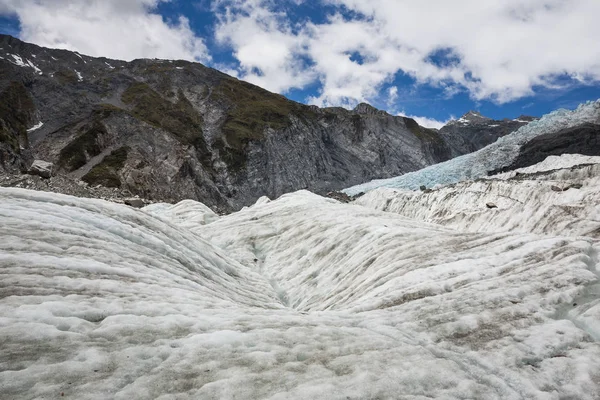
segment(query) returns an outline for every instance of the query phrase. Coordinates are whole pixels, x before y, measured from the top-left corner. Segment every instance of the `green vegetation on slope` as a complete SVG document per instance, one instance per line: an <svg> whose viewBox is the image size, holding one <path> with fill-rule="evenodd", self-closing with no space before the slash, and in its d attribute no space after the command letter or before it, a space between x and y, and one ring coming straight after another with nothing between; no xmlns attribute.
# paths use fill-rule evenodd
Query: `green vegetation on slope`
<svg viewBox="0 0 600 400"><path fill-rule="evenodd" d="M31 121L35 110L35 105L25 86L20 82L13 81L8 86L0 95L0 142L9 144L7 145L18 154L20 150L19 139L27 145L27 128Z"/></svg>
<svg viewBox="0 0 600 400"><path fill-rule="evenodd" d="M54 78L58 80L59 83L64 85L67 84L74 84L78 82L78 77L74 71L67 69L60 69L54 73Z"/></svg>
<svg viewBox="0 0 600 400"><path fill-rule="evenodd" d="M91 158L101 153L103 149L99 144L99 138L108 134L105 126L102 121L116 112L127 112L110 104L99 104L93 111L89 118L87 123L79 128L79 135L61 150L59 156L58 165L62 168L64 168L71 172L80 168L86 164Z"/></svg>
<svg viewBox="0 0 600 400"><path fill-rule="evenodd" d="M101 153L102 150L98 144L97 141L98 136L107 134L106 128L98 119L92 122L91 126L87 125L81 129L84 133L77 137L60 151L58 163L60 167L65 168L70 172L80 168L86 164L88 159Z"/></svg>
<svg viewBox="0 0 600 400"><path fill-rule="evenodd" d="M97 165L96 165L81 179L91 185L102 185L106 187L121 187L121 182L118 173L123 167L127 159L129 147L125 146L113 151L107 156Z"/></svg>
<svg viewBox="0 0 600 400"><path fill-rule="evenodd" d="M200 136L202 139L202 118L196 111L180 89L179 93L178 100L175 104L165 99L158 93L145 83L140 82L136 82L129 87L122 95L122 101L131 106L133 115L156 127L161 128L171 133L175 136L183 143L190 144L194 144Z"/></svg>
<svg viewBox="0 0 600 400"><path fill-rule="evenodd" d="M290 124L290 114L316 119L316 114L308 107L289 100L283 96L269 92L261 88L246 82L231 78L224 78L212 92L218 99L223 100L230 106L225 122L222 127L224 139L217 139L214 144L231 171L236 172L245 168L246 162L246 146L250 141L263 139L265 129L269 127L275 130L287 128Z"/></svg>
<svg viewBox="0 0 600 400"><path fill-rule="evenodd" d="M273 129L282 129L290 125L289 114L298 109L299 105L280 95L272 93L251 84L233 79L223 79L215 91L217 95L225 98L234 106L229 110L223 129L227 142L231 147L240 150L247 140L262 139L264 130L267 126Z"/></svg>
<svg viewBox="0 0 600 400"><path fill-rule="evenodd" d="M179 90L177 103L173 103L165 99L147 84L142 82L135 82L122 95L122 101L132 107L132 115L154 126L165 130L173 135L182 143L194 146L201 162L208 170L212 169L211 160L211 154L204 140L202 129L203 120L201 115L197 112L181 90Z"/></svg>

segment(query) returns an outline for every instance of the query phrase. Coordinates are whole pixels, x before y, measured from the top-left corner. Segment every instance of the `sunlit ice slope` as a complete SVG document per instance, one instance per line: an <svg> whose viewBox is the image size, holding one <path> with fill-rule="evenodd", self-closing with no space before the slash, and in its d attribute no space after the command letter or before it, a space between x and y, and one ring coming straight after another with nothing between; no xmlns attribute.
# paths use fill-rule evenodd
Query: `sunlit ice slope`
<svg viewBox="0 0 600 400"><path fill-rule="evenodd" d="M555 399L567 397L593 399L600 395L600 337L595 240L585 237L552 236L523 233L463 232L356 205L346 205L305 192L293 193L220 218L192 201L175 206L157 205L141 211L101 201L14 189L0 189L0 271L2 275L0 291L0 390L8 398L69 397L78 398L316 398L339 399L392 398L450 398Z"/></svg>
<svg viewBox="0 0 600 400"><path fill-rule="evenodd" d="M527 144L544 135L550 135L564 132L566 136L572 135L570 128L581 127L598 131L600 123L600 100L582 104L576 109L572 111L561 109L548 114L537 121L533 121L510 134L500 138L495 142L476 152L457 157L453 159L393 178L376 180L345 189L345 193L352 195L382 187L406 189L418 189L423 186L430 188L440 185L446 185L468 180L472 180L486 176L491 172L501 170L508 167L519 158L521 150ZM568 149L581 149L586 147L585 143L563 143L565 147L564 152L574 153ZM594 146L597 147L598 139L594 139ZM550 152L553 149L544 149Z"/></svg>

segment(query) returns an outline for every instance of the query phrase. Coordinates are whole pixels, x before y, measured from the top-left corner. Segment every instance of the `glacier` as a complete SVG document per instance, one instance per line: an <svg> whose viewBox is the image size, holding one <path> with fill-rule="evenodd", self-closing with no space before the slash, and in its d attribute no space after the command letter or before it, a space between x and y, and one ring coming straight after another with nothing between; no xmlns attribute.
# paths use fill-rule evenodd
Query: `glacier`
<svg viewBox="0 0 600 400"><path fill-rule="evenodd" d="M600 239L600 157L565 154L559 157L551 156L536 165L508 172L474 182L465 181L430 191L417 191L381 187L369 192L357 199L355 204L402 215L413 220L439 224L463 232L517 232L559 236L583 236ZM493 204L493 209L487 206Z"/></svg>
<svg viewBox="0 0 600 400"><path fill-rule="evenodd" d="M410 189L415 190L423 186L430 188L455 183L466 180L473 180L487 176L488 171L496 170L509 165L518 156L520 147L537 136L550 133L558 132L564 129L588 122L600 124L600 100L580 104L574 111L563 109L556 110L544 116L538 120L533 121L510 134L500 138L495 142L475 152L463 155L442 163L437 164L393 178L375 180L341 190L351 196L381 187Z"/></svg>
<svg viewBox="0 0 600 400"><path fill-rule="evenodd" d="M570 229L501 229L499 222L480 229L461 223L432 223L413 211L409 218L391 207L398 190L383 200L385 188L369 193L354 204L344 204L302 190L271 201L265 198L234 214L219 216L200 203L187 201L175 205L155 204L139 210L101 200L0 187L0 338L0 397L29 399L52 397L133 399L137 398L268 399L313 398L341 399L398 398L596 399L600 397L600 316L597 236L592 235L597 217L597 167L591 165L538 179L539 187L523 186L523 192L539 191L530 201L547 201L552 191L546 187L560 174L584 186L557 193L586 208L574 216ZM508 179L489 181L489 185L520 185ZM375 209L389 202L389 210ZM490 212L501 213L503 204Z"/></svg>

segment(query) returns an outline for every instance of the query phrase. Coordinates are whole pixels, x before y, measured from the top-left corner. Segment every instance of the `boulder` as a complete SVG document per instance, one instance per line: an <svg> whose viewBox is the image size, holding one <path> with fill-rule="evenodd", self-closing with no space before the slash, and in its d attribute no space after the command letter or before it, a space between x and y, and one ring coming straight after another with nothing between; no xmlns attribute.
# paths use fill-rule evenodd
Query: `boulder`
<svg viewBox="0 0 600 400"><path fill-rule="evenodd" d="M327 197L332 198L343 203L348 203L353 200L352 199L351 197L346 194L342 192L333 191L327 193Z"/></svg>
<svg viewBox="0 0 600 400"><path fill-rule="evenodd" d="M491 202L487 202L489 203L486 203L486 207L490 209L497 208L497 205Z"/></svg>
<svg viewBox="0 0 600 400"><path fill-rule="evenodd" d="M33 175L37 175L47 179L51 177L53 173L54 168L54 164L52 163L41 160L35 160L29 169L29 174Z"/></svg>
<svg viewBox="0 0 600 400"><path fill-rule="evenodd" d="M135 208L141 208L145 206L146 205L144 201L142 199L136 198L127 198L129 199L124 199L124 202L125 204Z"/></svg>

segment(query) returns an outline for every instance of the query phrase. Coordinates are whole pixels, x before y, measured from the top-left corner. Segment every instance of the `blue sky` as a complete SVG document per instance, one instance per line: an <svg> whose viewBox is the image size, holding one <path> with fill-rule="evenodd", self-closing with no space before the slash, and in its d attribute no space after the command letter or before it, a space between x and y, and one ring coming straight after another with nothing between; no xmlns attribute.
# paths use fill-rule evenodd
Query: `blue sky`
<svg viewBox="0 0 600 400"><path fill-rule="evenodd" d="M413 116L424 125L437 126L472 109L494 118L514 118L522 114L538 116L557 108L573 108L583 101L600 99L600 29L593 16L600 15L600 2L593 0L439 0L279 0L204 0L200 1L164 0L0 0L0 31L45 46L72 49L86 54L130 60L143 57L176 58L195 60L303 103L351 108L360 102L367 102L390 113Z"/></svg>

